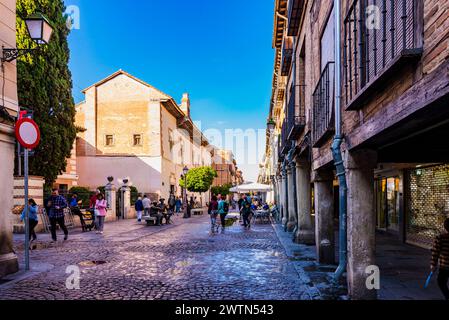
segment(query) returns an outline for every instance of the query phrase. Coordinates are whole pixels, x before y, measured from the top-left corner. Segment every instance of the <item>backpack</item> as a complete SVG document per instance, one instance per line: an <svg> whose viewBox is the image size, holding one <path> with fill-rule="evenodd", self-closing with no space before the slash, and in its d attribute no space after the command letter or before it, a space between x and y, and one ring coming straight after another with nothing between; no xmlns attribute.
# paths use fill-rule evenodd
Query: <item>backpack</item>
<svg viewBox="0 0 449 320"><path fill-rule="evenodd" d="M225 202L224 200L223 207L224 212L228 213L229 211L229 204L226 200Z"/></svg>

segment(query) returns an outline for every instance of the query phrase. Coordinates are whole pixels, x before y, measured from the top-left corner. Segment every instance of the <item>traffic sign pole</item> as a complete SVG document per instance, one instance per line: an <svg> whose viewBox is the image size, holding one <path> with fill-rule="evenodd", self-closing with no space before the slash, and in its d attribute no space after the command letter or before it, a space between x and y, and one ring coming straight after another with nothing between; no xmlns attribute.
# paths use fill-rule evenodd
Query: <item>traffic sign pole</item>
<svg viewBox="0 0 449 320"><path fill-rule="evenodd" d="M29 207L29 203L28 205L29 197L29 153L30 149L34 149L38 144L40 140L40 133L39 129L37 125L32 119L22 117L17 121L15 129L16 137L18 141L24 150L24 190L25 204L24 208L25 212L25 267L26 271L30 271L30 259L29 254L30 248Z"/></svg>
<svg viewBox="0 0 449 320"><path fill-rule="evenodd" d="M30 270L29 247L30 247L29 238L30 233L29 226L29 213L28 196L29 198L28 189L28 162L29 164L28 153L29 149L25 147L24 154L24 179L25 201L25 267L26 271Z"/></svg>

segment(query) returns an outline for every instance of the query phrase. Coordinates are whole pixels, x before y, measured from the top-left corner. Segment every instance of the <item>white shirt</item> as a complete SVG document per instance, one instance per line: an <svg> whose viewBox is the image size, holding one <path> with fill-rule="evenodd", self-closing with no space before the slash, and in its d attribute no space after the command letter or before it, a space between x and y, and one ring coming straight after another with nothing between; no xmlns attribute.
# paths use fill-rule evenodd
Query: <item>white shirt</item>
<svg viewBox="0 0 449 320"><path fill-rule="evenodd" d="M151 206L151 200L148 198L144 198L142 201L144 209L145 208L150 208Z"/></svg>

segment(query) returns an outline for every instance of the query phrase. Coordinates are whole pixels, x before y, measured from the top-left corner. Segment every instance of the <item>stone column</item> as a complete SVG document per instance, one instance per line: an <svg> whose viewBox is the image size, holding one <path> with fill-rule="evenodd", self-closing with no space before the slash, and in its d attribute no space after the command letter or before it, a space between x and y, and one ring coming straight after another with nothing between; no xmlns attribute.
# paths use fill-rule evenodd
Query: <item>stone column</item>
<svg viewBox="0 0 449 320"><path fill-rule="evenodd" d="M296 163L297 193L298 229L295 238L296 242L309 245L313 245L315 242L315 236L311 213L311 180L310 163L304 159L297 159Z"/></svg>
<svg viewBox="0 0 449 320"><path fill-rule="evenodd" d="M128 218L129 211L131 207L130 194L131 189L130 188L128 184L128 180L125 179L123 180L124 184L120 189L121 199L121 216L124 220Z"/></svg>
<svg viewBox="0 0 449 320"><path fill-rule="evenodd" d="M287 186L288 200L288 208L287 213L288 211L288 217L287 230L288 232L292 232L295 228L297 221L296 217L297 213L296 214L295 193L294 195L295 189L294 172L296 164L293 162L287 165L288 188Z"/></svg>
<svg viewBox="0 0 449 320"><path fill-rule="evenodd" d="M335 264L334 213L333 182L333 173L329 170L323 171L314 171L314 192L315 214L315 237L317 252L318 262L324 264Z"/></svg>
<svg viewBox="0 0 449 320"><path fill-rule="evenodd" d="M369 274L365 272L367 267L375 264L375 228L376 220L374 198L374 170L377 160L377 153L370 150L359 150L361 151L347 153L346 165L348 188L348 200L347 207L348 219L347 223L348 247L348 266L347 274L349 295L351 299L376 299L377 295L376 290L369 290L366 286L366 281Z"/></svg>
<svg viewBox="0 0 449 320"><path fill-rule="evenodd" d="M114 183L113 182L113 177L108 177L108 182L105 187L105 195L108 207L112 212L114 217L118 216L117 215L116 208L116 187Z"/></svg>
<svg viewBox="0 0 449 320"><path fill-rule="evenodd" d="M286 198L287 200L286 193L286 186L285 188L286 182L286 172L283 170L281 174L280 188L281 212L282 217L281 224L285 226L288 220Z"/></svg>
<svg viewBox="0 0 449 320"><path fill-rule="evenodd" d="M0 178L1 182L0 185L0 278L8 274L14 273L19 270L18 259L13 249L13 238L11 222L11 211L13 207L14 169L14 145L15 147L14 130L12 124L8 125L0 122Z"/></svg>

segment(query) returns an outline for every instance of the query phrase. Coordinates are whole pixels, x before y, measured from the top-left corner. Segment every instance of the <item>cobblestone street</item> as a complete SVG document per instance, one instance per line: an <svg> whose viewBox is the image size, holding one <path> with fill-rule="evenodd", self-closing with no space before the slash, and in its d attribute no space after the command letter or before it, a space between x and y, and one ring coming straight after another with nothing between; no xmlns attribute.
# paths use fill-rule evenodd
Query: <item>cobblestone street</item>
<svg viewBox="0 0 449 320"><path fill-rule="evenodd" d="M19 281L4 282L0 287L0 299L280 299L287 300L323 298L316 286L301 273L306 273L287 254L271 225L261 224L254 225L251 230L245 230L237 223L223 234L210 235L208 216L201 216L186 220L177 217L174 225L161 227L147 227L132 221L123 221L107 224L104 237L91 233L80 233L72 235L67 242L63 243L61 238L56 246L51 247L42 239L47 235L41 235L38 249L31 252L31 265L51 265L46 270ZM80 290L66 290L66 268L70 265L78 265L81 271ZM20 248L19 242L15 241L20 259L23 262L23 252ZM94 260L101 264L92 264Z"/></svg>

